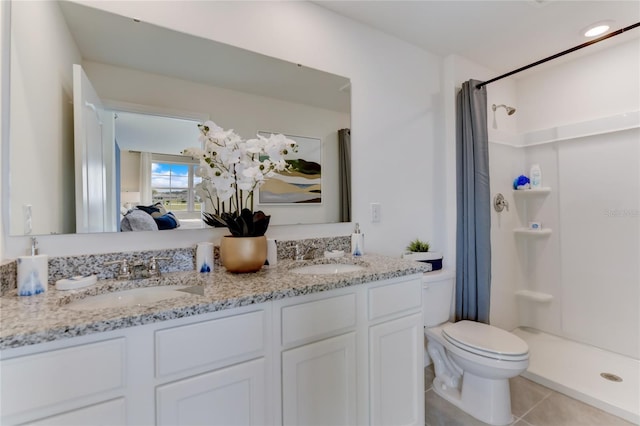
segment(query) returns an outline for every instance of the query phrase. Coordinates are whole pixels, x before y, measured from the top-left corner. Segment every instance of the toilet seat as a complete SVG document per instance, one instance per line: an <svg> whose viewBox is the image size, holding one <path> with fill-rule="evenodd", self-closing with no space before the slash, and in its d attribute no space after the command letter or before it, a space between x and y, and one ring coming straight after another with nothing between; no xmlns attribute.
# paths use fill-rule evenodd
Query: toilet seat
<svg viewBox="0 0 640 426"><path fill-rule="evenodd" d="M445 326L442 331L442 336L451 344L465 351L489 358L506 361L520 361L527 360L529 356L528 351L528 345L520 338L506 331L490 325L466 320Z"/></svg>

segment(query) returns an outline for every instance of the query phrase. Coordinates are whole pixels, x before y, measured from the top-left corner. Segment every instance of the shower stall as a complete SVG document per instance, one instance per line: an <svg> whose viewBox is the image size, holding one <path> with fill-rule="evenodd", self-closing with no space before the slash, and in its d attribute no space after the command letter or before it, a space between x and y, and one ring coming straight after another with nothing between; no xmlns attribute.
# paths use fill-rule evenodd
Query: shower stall
<svg viewBox="0 0 640 426"><path fill-rule="evenodd" d="M531 358L526 377L636 423L640 423L640 109L639 103L640 41L636 39L555 66L510 83L509 103L517 107L517 114L508 114L490 105L503 103L504 86L489 90L489 150L492 197L502 193L509 210L492 211L492 272L491 323L514 332L529 344ZM528 175L531 164L539 164L542 171L542 189L537 191L514 191L512 182L520 175ZM532 229L533 222L541 225L541 229Z"/></svg>

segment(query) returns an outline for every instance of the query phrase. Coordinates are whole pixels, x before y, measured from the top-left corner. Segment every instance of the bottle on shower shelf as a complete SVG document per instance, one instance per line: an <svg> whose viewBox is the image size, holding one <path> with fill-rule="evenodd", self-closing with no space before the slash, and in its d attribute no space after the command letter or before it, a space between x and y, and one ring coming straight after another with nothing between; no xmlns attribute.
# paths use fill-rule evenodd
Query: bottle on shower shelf
<svg viewBox="0 0 640 426"><path fill-rule="evenodd" d="M529 178L530 178L530 183L531 189L541 189L542 187L542 174L540 166L537 162L531 166Z"/></svg>

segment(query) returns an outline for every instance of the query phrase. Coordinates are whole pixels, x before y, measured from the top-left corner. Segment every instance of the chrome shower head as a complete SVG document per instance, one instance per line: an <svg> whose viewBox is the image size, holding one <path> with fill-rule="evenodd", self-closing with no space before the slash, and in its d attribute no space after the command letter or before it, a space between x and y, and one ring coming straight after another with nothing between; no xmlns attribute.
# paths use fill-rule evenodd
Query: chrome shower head
<svg viewBox="0 0 640 426"><path fill-rule="evenodd" d="M499 105L493 104L492 107L492 111L494 111L495 112L497 108L504 107L508 115L513 115L516 111L517 110L513 107L508 106L503 104Z"/></svg>

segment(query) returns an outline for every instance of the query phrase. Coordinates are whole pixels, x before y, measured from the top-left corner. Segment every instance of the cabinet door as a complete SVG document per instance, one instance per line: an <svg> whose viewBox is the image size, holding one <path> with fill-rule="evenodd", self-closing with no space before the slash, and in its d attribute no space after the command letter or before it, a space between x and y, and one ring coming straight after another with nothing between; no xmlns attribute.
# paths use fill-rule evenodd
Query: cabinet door
<svg viewBox="0 0 640 426"><path fill-rule="evenodd" d="M117 426L126 424L125 413L125 403L123 398L119 398L114 400L75 410L69 412L28 423L27 424L31 426L90 426L94 425L99 426Z"/></svg>
<svg viewBox="0 0 640 426"><path fill-rule="evenodd" d="M372 425L424 425L424 398L423 358L422 315L418 313L413 315L382 323L370 328L369 350L370 356L370 417Z"/></svg>
<svg viewBox="0 0 640 426"><path fill-rule="evenodd" d="M157 425L205 425L209 426L220 425L228 426L235 425L263 425L267 423L265 396L266 391L265 376L265 363L264 358L258 359L193 377L159 387L156 392L157 420Z"/></svg>
<svg viewBox="0 0 640 426"><path fill-rule="evenodd" d="M283 423L287 425L354 425L356 421L356 334L352 332L282 352L282 373Z"/></svg>
<svg viewBox="0 0 640 426"><path fill-rule="evenodd" d="M45 409L60 406L67 409L69 405L82 404L81 398L105 394L113 396L114 392L121 392L126 384L125 374L127 343L123 337L99 342L85 344L8 359L0 361L0 390L0 404L2 408L0 423L5 424L12 423L13 419L25 417L29 418L40 409Z"/></svg>

